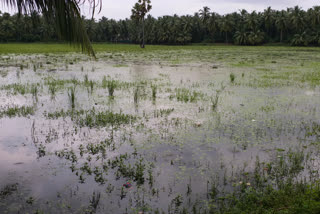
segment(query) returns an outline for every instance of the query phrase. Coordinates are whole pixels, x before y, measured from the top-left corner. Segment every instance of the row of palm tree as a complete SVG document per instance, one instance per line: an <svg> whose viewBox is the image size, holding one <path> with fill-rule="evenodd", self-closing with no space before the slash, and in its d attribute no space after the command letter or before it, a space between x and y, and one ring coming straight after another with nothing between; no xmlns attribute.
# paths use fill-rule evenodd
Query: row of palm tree
<svg viewBox="0 0 320 214"><path fill-rule="evenodd" d="M192 15L178 16L179 15L168 16L164 16L156 18L149 15L144 19L145 31L145 42L151 44L182 44L206 42L232 43L242 45L256 45L273 42L289 43L293 45L320 45L320 6L316 6L306 11L297 6L286 10L277 11L269 7L262 12L250 12L243 10L229 14L221 15L212 11L207 6ZM59 38L52 24L45 21L44 17L35 12L28 15L24 15L19 18L17 14L13 15L6 13L0 13L0 41L4 42L17 41L27 42L36 41L55 41ZM88 35L91 41L96 42L114 42L141 43L142 39L141 27L139 22L133 18L122 20L116 20L103 17L98 20L82 18L83 22Z"/></svg>

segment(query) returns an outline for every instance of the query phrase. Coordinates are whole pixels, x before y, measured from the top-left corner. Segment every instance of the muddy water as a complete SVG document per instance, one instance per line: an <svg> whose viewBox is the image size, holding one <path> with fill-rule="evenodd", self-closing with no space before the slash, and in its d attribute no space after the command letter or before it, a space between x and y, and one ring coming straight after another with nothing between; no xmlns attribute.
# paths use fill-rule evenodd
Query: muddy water
<svg viewBox="0 0 320 214"><path fill-rule="evenodd" d="M104 54L96 61L92 61L81 55L51 55L17 56L3 57L1 61L1 70L3 74L0 79L2 90L0 91L1 111L14 106L33 106L35 110L34 114L24 116L15 116L3 115L0 121L0 186L1 194L0 213L11 213L41 212L48 213L135 213L143 210L149 214L157 210L172 214L177 210L206 209L210 186L214 183L221 185L225 191L232 189L231 185L225 183L239 182L236 173L242 170L252 172L257 157L262 161L269 161L279 149L285 150L298 148L315 139L306 137L306 127L320 120L320 87L297 87L293 85L278 87L249 87L247 81L253 81L255 74L253 68L240 68L228 66L227 62L216 62L219 68L212 68L212 62L172 64L156 61L146 61L141 58L123 55L115 59L106 59ZM76 87L75 111L94 109L96 114L107 111L135 116L136 120L116 126L110 124L89 127L80 123L70 115L53 118L47 117L48 113L72 111L69 96L69 87L73 86L72 80L78 80ZM105 75L108 80L116 80L119 84L115 91L113 99L108 96L108 89L102 87L102 81ZM53 99L49 92L48 80L56 80L61 82ZM7 86L14 84L25 86L27 90L23 93ZM38 84L37 100L29 90L32 84ZM85 75L94 82L93 92L84 82ZM188 91L185 99L179 100L177 96L179 89ZM152 99L152 85L157 87L156 99ZM218 106L213 110L212 103L218 93ZM235 83L231 83L229 76L231 72L236 74ZM98 146L96 150L90 150L90 145ZM130 189L122 185L130 182ZM259 65L268 67L273 65Z"/></svg>

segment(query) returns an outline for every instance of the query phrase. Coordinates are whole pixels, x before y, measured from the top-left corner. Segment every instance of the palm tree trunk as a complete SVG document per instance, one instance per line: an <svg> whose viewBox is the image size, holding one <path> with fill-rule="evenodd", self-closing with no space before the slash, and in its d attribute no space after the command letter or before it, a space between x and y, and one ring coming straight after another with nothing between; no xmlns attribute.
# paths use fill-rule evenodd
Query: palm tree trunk
<svg viewBox="0 0 320 214"><path fill-rule="evenodd" d="M280 37L280 42L282 42L283 38L283 30L281 30Z"/></svg>

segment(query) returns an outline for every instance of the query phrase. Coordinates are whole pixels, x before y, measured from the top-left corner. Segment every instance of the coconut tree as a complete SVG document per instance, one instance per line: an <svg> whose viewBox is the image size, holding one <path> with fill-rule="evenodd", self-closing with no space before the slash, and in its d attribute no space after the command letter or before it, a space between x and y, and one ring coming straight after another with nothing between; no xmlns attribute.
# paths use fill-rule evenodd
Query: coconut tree
<svg viewBox="0 0 320 214"><path fill-rule="evenodd" d="M290 10L291 12L290 17L290 21L295 31L300 33L304 30L305 24L304 12L300 7L296 6L294 8Z"/></svg>
<svg viewBox="0 0 320 214"><path fill-rule="evenodd" d="M253 11L252 13L246 16L245 24L248 26L246 27L250 29L251 30L255 30L253 31L257 30L258 26L259 28L259 24L258 13L257 15L256 11Z"/></svg>
<svg viewBox="0 0 320 214"><path fill-rule="evenodd" d="M275 24L278 31L280 31L280 42L284 41L283 40L283 33L287 28L288 23L288 19L286 11L283 10L279 13L278 14L276 18Z"/></svg>
<svg viewBox="0 0 320 214"><path fill-rule="evenodd" d="M19 14L26 13L30 13L36 11L42 13L47 20L54 20L54 22L58 35L72 44L80 45L83 51L84 51L91 55L95 55L85 28L80 12L80 5L88 2L93 9L92 11L92 15L94 14L97 7L101 7L101 0L1 0L3 4L12 8L17 9Z"/></svg>
<svg viewBox="0 0 320 214"><path fill-rule="evenodd" d="M264 11L263 16L264 26L268 34L270 34L270 31L274 24L274 13L272 9L270 8L272 7L269 7L265 10Z"/></svg>
<svg viewBox="0 0 320 214"><path fill-rule="evenodd" d="M199 11L199 15L203 23L206 24L208 19L209 19L210 15L210 10L212 9L208 8L210 7L204 6L202 10L201 8Z"/></svg>
<svg viewBox="0 0 320 214"><path fill-rule="evenodd" d="M134 19L139 20L137 21L142 21L142 43L141 48L144 48L145 46L145 31L144 27L145 23L145 17L148 12L152 9L151 1L149 0L138 0L138 1L134 6L132 10L132 13L131 18Z"/></svg>
<svg viewBox="0 0 320 214"><path fill-rule="evenodd" d="M234 36L234 40L235 44L240 45L247 45L249 42L248 33L243 30L239 31L237 31Z"/></svg>
<svg viewBox="0 0 320 214"><path fill-rule="evenodd" d="M250 32L248 37L248 41L250 45L257 45L263 43L264 37L264 33L259 30L255 30L257 31L252 31Z"/></svg>
<svg viewBox="0 0 320 214"><path fill-rule="evenodd" d="M4 13L0 26L0 40L6 42L11 39L13 39L13 33L15 30L15 26L13 22L12 22L10 18L10 14L6 13Z"/></svg>
<svg viewBox="0 0 320 214"><path fill-rule="evenodd" d="M219 17L219 15L218 14L213 12L210 17L208 21L208 31L209 29L210 36L214 37L214 35L218 28L218 21L217 21Z"/></svg>
<svg viewBox="0 0 320 214"><path fill-rule="evenodd" d="M316 6L312 8L310 8L307 12L307 16L311 24L311 26L313 29L314 31L317 28L319 28L320 22L320 6Z"/></svg>
<svg viewBox="0 0 320 214"><path fill-rule="evenodd" d="M295 46L307 46L309 44L309 40L307 32L302 32L304 33L297 34L296 33L291 41L291 44Z"/></svg>
<svg viewBox="0 0 320 214"><path fill-rule="evenodd" d="M228 15L223 16L220 20L219 26L221 31L225 33L225 40L227 44L228 42L228 33L232 31L234 23L234 22L231 15L228 14Z"/></svg>

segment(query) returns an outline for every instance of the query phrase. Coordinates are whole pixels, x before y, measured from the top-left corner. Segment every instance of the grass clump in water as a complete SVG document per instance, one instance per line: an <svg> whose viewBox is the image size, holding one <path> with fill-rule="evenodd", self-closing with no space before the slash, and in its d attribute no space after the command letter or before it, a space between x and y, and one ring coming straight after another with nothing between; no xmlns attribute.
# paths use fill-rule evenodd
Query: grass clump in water
<svg viewBox="0 0 320 214"><path fill-rule="evenodd" d="M114 97L114 93L116 88L117 88L119 84L118 81L110 79L107 79L105 75L102 81L102 86L104 89L108 88L108 92L110 97Z"/></svg>
<svg viewBox="0 0 320 214"><path fill-rule="evenodd" d="M157 86L156 85L152 85L151 87L152 91L152 100L155 101L157 97Z"/></svg>
<svg viewBox="0 0 320 214"><path fill-rule="evenodd" d="M49 87L48 87L51 99L52 100L54 100L56 95L57 90L57 86L55 82L50 82L49 85Z"/></svg>
<svg viewBox="0 0 320 214"><path fill-rule="evenodd" d="M100 112L96 112L96 111L93 107L93 109L86 112L84 117L80 117L78 121L78 122L81 126L96 127L105 127L109 125L114 126L119 126L123 124L129 124L133 122L133 121L137 118L131 115L127 115L120 112L121 113L114 113L110 111Z"/></svg>
<svg viewBox="0 0 320 214"><path fill-rule="evenodd" d="M114 97L114 92L117 87L117 82L114 80L110 80L108 81L107 82L108 92L110 97Z"/></svg>
<svg viewBox="0 0 320 214"><path fill-rule="evenodd" d="M216 93L214 97L211 97L211 104L212 104L211 106L213 111L216 111L218 106L219 98L221 93L225 88L226 87L222 84L224 83L221 84L221 89L217 90L216 89Z"/></svg>
<svg viewBox="0 0 320 214"><path fill-rule="evenodd" d="M9 118L18 116L19 117L26 117L30 115L33 115L35 111L33 107L25 106L19 107L15 106L13 107L9 107L0 111L0 118L7 116L9 117Z"/></svg>
<svg viewBox="0 0 320 214"><path fill-rule="evenodd" d="M231 73L230 76L230 82L233 83L234 83L236 77L235 74Z"/></svg>
<svg viewBox="0 0 320 214"><path fill-rule="evenodd" d="M311 164L312 159L303 151L299 150L295 151L290 150L286 152L282 151L268 162L260 162L258 156L253 171L240 170L237 174L237 178L233 177L230 181L233 187L230 192L226 192L221 189L225 185L214 185L208 193L210 197L209 213L319 213L320 209L320 197L319 199L320 190L318 178L311 175L314 169L305 169L305 165ZM303 180L298 177L304 173L310 173L310 180ZM230 182L226 180L227 185Z"/></svg>
<svg viewBox="0 0 320 214"><path fill-rule="evenodd" d="M24 85L16 83L14 84L6 85L1 87L1 90L8 90L10 91L15 95L19 94L24 95L30 92L30 90L28 86L29 85Z"/></svg>
<svg viewBox="0 0 320 214"><path fill-rule="evenodd" d="M38 101L38 85L37 84L33 84L31 87L31 92L33 97L36 102Z"/></svg>
<svg viewBox="0 0 320 214"><path fill-rule="evenodd" d="M71 87L70 86L68 93L69 100L71 104L72 109L76 108L75 107L75 97L76 89L76 85L75 85Z"/></svg>
<svg viewBox="0 0 320 214"><path fill-rule="evenodd" d="M87 85L88 85L89 81L88 74L85 74L84 79L84 84Z"/></svg>
<svg viewBox="0 0 320 214"><path fill-rule="evenodd" d="M139 90L140 92L139 87L136 87L134 90L134 101L135 105L137 105L139 100L139 95L140 93L139 94Z"/></svg>
<svg viewBox="0 0 320 214"><path fill-rule="evenodd" d="M177 88L179 89L175 89L175 95L171 95L170 97L171 99L175 96L177 100L178 101L187 103L188 102L195 102L199 99L204 97L204 94L200 92L194 91L190 91L189 89L183 88Z"/></svg>
<svg viewBox="0 0 320 214"><path fill-rule="evenodd" d="M121 113L114 113L110 111L101 112L97 112L94 107L93 109L89 110L71 110L65 111L63 110L51 113L44 113L44 117L45 116L49 119L57 119L63 117L61 118L72 117L70 118L81 126L86 126L91 128L94 127L105 127L109 125L117 127L124 124L129 124L135 121L136 117L135 116Z"/></svg>

